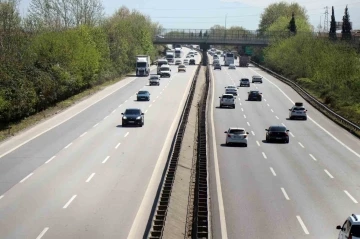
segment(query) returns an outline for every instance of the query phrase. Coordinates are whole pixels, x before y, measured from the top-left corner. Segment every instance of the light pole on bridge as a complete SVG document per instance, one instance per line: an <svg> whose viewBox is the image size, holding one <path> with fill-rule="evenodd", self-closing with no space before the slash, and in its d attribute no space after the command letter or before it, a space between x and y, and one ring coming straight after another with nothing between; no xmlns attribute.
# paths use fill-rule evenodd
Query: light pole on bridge
<svg viewBox="0 0 360 239"><path fill-rule="evenodd" d="M224 41L226 38L226 25L227 17L227 13L225 16L225 28Z"/></svg>

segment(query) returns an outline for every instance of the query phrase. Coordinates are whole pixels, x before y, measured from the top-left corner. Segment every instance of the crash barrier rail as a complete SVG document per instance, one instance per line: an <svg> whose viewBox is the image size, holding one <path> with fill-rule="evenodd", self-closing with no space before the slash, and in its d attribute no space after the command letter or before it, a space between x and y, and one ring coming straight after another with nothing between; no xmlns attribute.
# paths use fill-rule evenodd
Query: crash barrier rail
<svg viewBox="0 0 360 239"><path fill-rule="evenodd" d="M202 97L198 105L198 135L196 175L195 188L195 194L193 212L193 221L192 238L209 238L209 206L208 197L209 199L208 190L208 168L207 145L207 126L206 121L207 117L207 101L210 81L209 70L209 64L206 67L206 79L205 88L202 94Z"/></svg>
<svg viewBox="0 0 360 239"><path fill-rule="evenodd" d="M171 153L164 170L165 170L160 184L161 189L156 196L157 204L156 210L153 217L152 222L151 228L148 237L150 239L155 239L162 238L169 204L173 185L175 178L176 171L181 149L182 142L185 132L186 126L194 95L195 91L196 80L198 76L201 66L201 62L199 62L196 72L192 80L190 91L188 95L181 115L179 124L176 131L170 150Z"/></svg>
<svg viewBox="0 0 360 239"><path fill-rule="evenodd" d="M310 94L300 86L293 81L288 79L265 67L253 61L250 62L253 64L287 84L303 97L304 99L321 112L329 118L359 138L359 134L354 134L357 133L355 132L360 133L360 126L354 123L340 115L336 113L324 104L318 100Z"/></svg>

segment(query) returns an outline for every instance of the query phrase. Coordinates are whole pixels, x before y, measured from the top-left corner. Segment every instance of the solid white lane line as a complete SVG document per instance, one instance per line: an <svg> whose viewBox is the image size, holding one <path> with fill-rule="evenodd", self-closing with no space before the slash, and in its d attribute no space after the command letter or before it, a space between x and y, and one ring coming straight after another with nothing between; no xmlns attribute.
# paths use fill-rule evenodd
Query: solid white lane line
<svg viewBox="0 0 360 239"><path fill-rule="evenodd" d="M250 124L251 123L247 122L247 125L250 126Z"/></svg>
<svg viewBox="0 0 360 239"><path fill-rule="evenodd" d="M115 109L111 112L114 113L116 112L116 109Z"/></svg>
<svg viewBox="0 0 360 239"><path fill-rule="evenodd" d="M153 104L155 101L157 100L153 100Z"/></svg>
<svg viewBox="0 0 360 239"><path fill-rule="evenodd" d="M246 118L246 115L244 115L244 118Z"/></svg>
<svg viewBox="0 0 360 239"><path fill-rule="evenodd" d="M45 162L45 164L46 164L53 160L56 156L54 156L52 157Z"/></svg>
<svg viewBox="0 0 360 239"><path fill-rule="evenodd" d="M32 176L34 174L32 173L31 173L28 175L19 182L22 183Z"/></svg>
<svg viewBox="0 0 360 239"><path fill-rule="evenodd" d="M274 112L272 108L271 111L272 112Z"/></svg>
<svg viewBox="0 0 360 239"><path fill-rule="evenodd" d="M85 132L78 137L82 137L88 133L86 132Z"/></svg>
<svg viewBox="0 0 360 239"><path fill-rule="evenodd" d="M334 177L327 171L329 170L324 169L325 173L331 178L333 179Z"/></svg>
<svg viewBox="0 0 360 239"><path fill-rule="evenodd" d="M290 199L287 194L284 188L281 188L281 190L283 194L286 199L286 200L290 200Z"/></svg>
<svg viewBox="0 0 360 239"><path fill-rule="evenodd" d="M315 161L317 161L317 159L311 154L308 155Z"/></svg>
<svg viewBox="0 0 360 239"><path fill-rule="evenodd" d="M257 145L260 146L260 145L259 141L256 141Z"/></svg>
<svg viewBox="0 0 360 239"><path fill-rule="evenodd" d="M251 131L252 135L254 135L255 137L255 135L254 131Z"/></svg>
<svg viewBox="0 0 360 239"><path fill-rule="evenodd" d="M275 115L276 119L280 119L278 118L280 117L276 116Z"/></svg>
<svg viewBox="0 0 360 239"><path fill-rule="evenodd" d="M280 123L285 127L287 126L283 123Z"/></svg>
<svg viewBox="0 0 360 239"><path fill-rule="evenodd" d="M121 144L122 143L118 143L115 147L116 150Z"/></svg>
<svg viewBox="0 0 360 239"><path fill-rule="evenodd" d="M355 203L357 204L358 202L357 201L348 191L344 190L345 194Z"/></svg>
<svg viewBox="0 0 360 239"><path fill-rule="evenodd" d="M42 232L38 235L36 239L40 239L44 236L47 231L48 231L49 227L45 227Z"/></svg>
<svg viewBox="0 0 360 239"><path fill-rule="evenodd" d="M152 105L151 103L149 106L149 109Z"/></svg>
<svg viewBox="0 0 360 239"><path fill-rule="evenodd" d="M262 154L265 159L267 159L267 157L265 153L263 151Z"/></svg>
<svg viewBox="0 0 360 239"><path fill-rule="evenodd" d="M242 111L244 111L242 107L241 110Z"/></svg>
<svg viewBox="0 0 360 239"><path fill-rule="evenodd" d="M270 105L268 104L266 105L270 107Z"/></svg>
<svg viewBox="0 0 360 239"><path fill-rule="evenodd" d="M110 116L106 116L105 118L104 116L104 120L108 118Z"/></svg>
<svg viewBox="0 0 360 239"><path fill-rule="evenodd" d="M98 123L93 126L94 127L98 126L98 124L100 123Z"/></svg>
<svg viewBox="0 0 360 239"><path fill-rule="evenodd" d="M1 195L0 198L0 200L5 196L3 195Z"/></svg>
<svg viewBox="0 0 360 239"><path fill-rule="evenodd" d="M266 102L266 99L263 100Z"/></svg>
<svg viewBox="0 0 360 239"><path fill-rule="evenodd" d="M290 134L292 137L295 137L291 131Z"/></svg>
<svg viewBox="0 0 360 239"><path fill-rule="evenodd" d="M241 103L238 104L243 105Z"/></svg>
<svg viewBox="0 0 360 239"><path fill-rule="evenodd" d="M298 143L302 148L306 148L299 142Z"/></svg>
<svg viewBox="0 0 360 239"><path fill-rule="evenodd" d="M129 135L129 132L128 132L123 136L126 137Z"/></svg>
<svg viewBox="0 0 360 239"><path fill-rule="evenodd" d="M118 107L120 108L122 105L121 103Z"/></svg>
<svg viewBox="0 0 360 239"><path fill-rule="evenodd" d="M92 173L88 178L86 181L86 183L90 182L90 180L94 177L95 173Z"/></svg>
<svg viewBox="0 0 360 239"><path fill-rule="evenodd" d="M78 195L73 195L70 199L63 207L63 209L66 209L77 196Z"/></svg>
<svg viewBox="0 0 360 239"><path fill-rule="evenodd" d="M102 164L106 163L107 161L110 157L111 156L107 156L103 161Z"/></svg>
<svg viewBox="0 0 360 239"><path fill-rule="evenodd" d="M360 154L355 151L345 144L340 140L337 138L323 127L318 123L310 117L308 115L308 119L309 119L316 125L331 137L340 144L351 152L359 158L360 158ZM281 90L279 86L276 85L276 84L269 80L265 78L264 79L268 80L268 82L275 86L292 104L295 104L293 100L282 90ZM249 69L252 71L258 74L257 72L252 69Z"/></svg>
<svg viewBox="0 0 360 239"><path fill-rule="evenodd" d="M65 145L65 149L69 148L72 144L72 142L70 143L66 146Z"/></svg>
<svg viewBox="0 0 360 239"><path fill-rule="evenodd" d="M143 113L147 113L148 110L147 110Z"/></svg>
<svg viewBox="0 0 360 239"><path fill-rule="evenodd" d="M276 176L276 174L273 168L271 166L270 168L271 173L272 171L273 176Z"/></svg>
<svg viewBox="0 0 360 239"><path fill-rule="evenodd" d="M123 101L125 102L129 101L127 100Z"/></svg>
<svg viewBox="0 0 360 239"><path fill-rule="evenodd" d="M298 221L300 224L305 234L309 234L309 232L302 220L300 216L296 216Z"/></svg>

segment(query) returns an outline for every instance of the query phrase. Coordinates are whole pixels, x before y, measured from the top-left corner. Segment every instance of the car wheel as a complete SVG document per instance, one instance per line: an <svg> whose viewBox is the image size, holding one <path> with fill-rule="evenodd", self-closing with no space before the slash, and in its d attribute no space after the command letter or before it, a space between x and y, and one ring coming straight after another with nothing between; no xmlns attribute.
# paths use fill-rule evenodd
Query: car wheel
<svg viewBox="0 0 360 239"><path fill-rule="evenodd" d="M123 121L122 126L122 127L126 127L126 125Z"/></svg>
<svg viewBox="0 0 360 239"><path fill-rule="evenodd" d="M289 143L289 139L288 139L284 142L288 144Z"/></svg>
<svg viewBox="0 0 360 239"><path fill-rule="evenodd" d="M220 108L224 107L222 106L224 105L220 104Z"/></svg>
<svg viewBox="0 0 360 239"><path fill-rule="evenodd" d="M235 109L235 104L233 104L232 108Z"/></svg>
<svg viewBox="0 0 360 239"><path fill-rule="evenodd" d="M247 147L247 144L244 144L244 147Z"/></svg>
<svg viewBox="0 0 360 239"><path fill-rule="evenodd" d="M289 119L292 120L293 118L294 117L290 116Z"/></svg>
<svg viewBox="0 0 360 239"><path fill-rule="evenodd" d="M307 117L304 117L304 120L307 120Z"/></svg>

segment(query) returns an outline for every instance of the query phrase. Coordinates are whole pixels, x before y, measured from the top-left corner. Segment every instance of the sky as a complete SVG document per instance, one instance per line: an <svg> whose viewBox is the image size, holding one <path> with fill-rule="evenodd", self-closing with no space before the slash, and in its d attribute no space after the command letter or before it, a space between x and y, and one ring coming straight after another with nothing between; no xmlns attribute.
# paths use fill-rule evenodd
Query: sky
<svg viewBox="0 0 360 239"><path fill-rule="evenodd" d="M179 1L161 0L102 0L106 15L110 16L123 5L131 9L135 9L146 15L150 16L152 21L160 23L165 29L207 29L217 24L223 26L229 27L234 26L241 26L249 30L256 30L260 21L260 17L264 10L269 4L279 2L271 0L183 0ZM344 8L348 5L350 17L352 23L353 29L360 29L360 0L292 0L282 0L289 3L296 2L306 8L311 23L316 30L320 23L324 28L325 12L328 6L328 17L329 23L331 19L331 7L334 6L335 16L336 21L341 21L344 14ZM19 10L22 15L26 14L30 0L20 0Z"/></svg>

